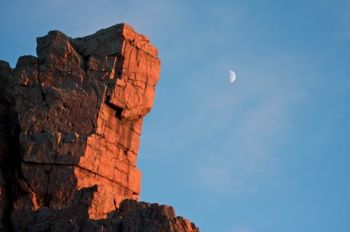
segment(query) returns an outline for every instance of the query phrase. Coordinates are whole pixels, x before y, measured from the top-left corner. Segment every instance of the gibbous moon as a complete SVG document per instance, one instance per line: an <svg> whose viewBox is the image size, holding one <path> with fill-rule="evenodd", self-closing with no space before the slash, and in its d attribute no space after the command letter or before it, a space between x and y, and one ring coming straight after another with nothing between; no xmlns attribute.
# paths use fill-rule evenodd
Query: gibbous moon
<svg viewBox="0 0 350 232"><path fill-rule="evenodd" d="M229 73L229 82L232 84L236 79L236 73L232 70L230 70Z"/></svg>

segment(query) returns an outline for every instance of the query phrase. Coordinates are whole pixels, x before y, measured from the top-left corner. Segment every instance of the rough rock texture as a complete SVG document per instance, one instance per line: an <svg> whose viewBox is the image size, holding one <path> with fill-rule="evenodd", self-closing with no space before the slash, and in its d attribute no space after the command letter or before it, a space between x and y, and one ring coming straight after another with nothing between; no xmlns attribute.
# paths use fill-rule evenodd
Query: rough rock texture
<svg viewBox="0 0 350 232"><path fill-rule="evenodd" d="M88 218L88 211L97 189L96 185L89 188L84 188L77 192L74 197L71 205L67 208L59 210L55 210L44 208L38 210L28 217L16 224L16 231L40 232L53 231L78 231L91 232L95 231L102 232L186 232L197 232L199 231L193 223L181 217L176 217L174 209L169 206L139 202L132 200L125 200L121 202L119 209L109 213L107 219L93 220Z"/></svg>
<svg viewBox="0 0 350 232"><path fill-rule="evenodd" d="M176 217L171 208L132 201L124 199L139 200L141 173L136 166L136 161L143 118L151 109L159 74L160 62L157 56L157 50L146 37L137 33L127 24L120 24L99 31L92 35L73 39L58 31L51 31L45 36L37 39L37 56L23 56L19 58L16 67L12 70L6 62L0 61L0 230L31 231L82 231L101 231L136 231L197 231L194 225L183 219ZM67 224L68 220L74 221Z"/></svg>

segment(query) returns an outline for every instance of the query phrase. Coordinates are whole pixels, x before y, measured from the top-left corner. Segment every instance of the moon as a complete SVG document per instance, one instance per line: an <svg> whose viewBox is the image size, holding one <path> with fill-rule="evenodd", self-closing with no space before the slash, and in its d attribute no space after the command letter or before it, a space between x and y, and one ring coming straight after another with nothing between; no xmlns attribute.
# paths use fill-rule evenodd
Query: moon
<svg viewBox="0 0 350 232"><path fill-rule="evenodd" d="M236 79L236 74L233 70L229 70L229 82L232 84Z"/></svg>

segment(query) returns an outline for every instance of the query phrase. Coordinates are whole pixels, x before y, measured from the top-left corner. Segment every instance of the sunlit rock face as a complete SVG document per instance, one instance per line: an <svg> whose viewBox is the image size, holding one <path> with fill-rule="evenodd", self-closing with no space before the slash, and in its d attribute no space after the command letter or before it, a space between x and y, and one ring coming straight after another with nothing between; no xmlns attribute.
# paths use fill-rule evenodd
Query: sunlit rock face
<svg viewBox="0 0 350 232"><path fill-rule="evenodd" d="M72 39L57 31L52 31L46 36L37 39L37 51L38 57L26 56L20 58L13 73L15 109L18 115L19 132L19 144L21 148L22 161L20 165L21 187L27 194L18 198L15 203L15 209L20 215L30 204L33 209L45 207L60 209L70 205L73 195L78 189L97 184L98 190L89 209L89 218L103 218L110 211L116 208L123 199L139 199L141 174L136 167L136 160L143 117L150 111L154 97L155 87L159 77L160 62L157 56L157 51L150 43L146 37L138 34L129 25L121 24L99 31L92 35L81 38Z"/></svg>
<svg viewBox="0 0 350 232"><path fill-rule="evenodd" d="M0 61L0 231L109 231L120 232L143 231L161 231L198 232L198 228L188 220L176 216L174 210L169 206L139 202L141 179L141 173L136 165L143 118L152 108L156 85L159 79L160 61L157 56L157 50L146 37L137 33L127 24L119 24L85 37L72 39L58 31L51 31L45 36L37 39L37 56L23 56L19 58L15 68L11 68L7 62Z"/></svg>

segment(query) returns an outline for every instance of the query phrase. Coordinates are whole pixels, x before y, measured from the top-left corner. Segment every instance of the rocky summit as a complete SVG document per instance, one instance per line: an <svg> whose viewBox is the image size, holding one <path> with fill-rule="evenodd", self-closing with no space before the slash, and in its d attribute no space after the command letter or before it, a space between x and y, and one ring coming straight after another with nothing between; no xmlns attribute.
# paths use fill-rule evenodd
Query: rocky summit
<svg viewBox="0 0 350 232"><path fill-rule="evenodd" d="M143 119L146 114L151 110L159 77L160 61L157 55L157 50L150 42L146 36L136 33L130 25L119 24L82 38L71 38L58 31L51 31L45 36L37 39L37 56L21 56L13 70L6 61L0 61L0 231L114 231L118 232L149 231L167 231L194 232L199 230L193 223L181 217L177 217L172 207L162 205L139 202L141 179L141 173L136 164Z"/></svg>

